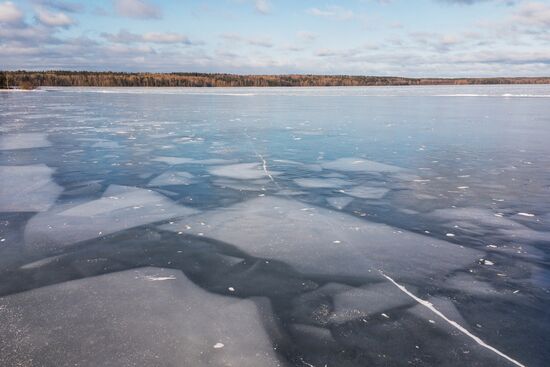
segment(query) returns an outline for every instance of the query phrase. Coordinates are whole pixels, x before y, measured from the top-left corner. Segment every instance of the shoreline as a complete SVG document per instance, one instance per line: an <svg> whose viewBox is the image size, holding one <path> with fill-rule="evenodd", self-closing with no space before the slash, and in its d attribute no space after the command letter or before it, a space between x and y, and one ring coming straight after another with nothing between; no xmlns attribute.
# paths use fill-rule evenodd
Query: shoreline
<svg viewBox="0 0 550 367"><path fill-rule="evenodd" d="M502 77L480 78L415 78L388 76L345 75L321 75L299 74L264 75L248 75L213 73L143 73L68 71L0 71L0 85L39 87L198 87L202 88L223 87L354 87L381 86L431 86L444 85L448 86L457 85L491 85L550 84L550 77Z"/></svg>

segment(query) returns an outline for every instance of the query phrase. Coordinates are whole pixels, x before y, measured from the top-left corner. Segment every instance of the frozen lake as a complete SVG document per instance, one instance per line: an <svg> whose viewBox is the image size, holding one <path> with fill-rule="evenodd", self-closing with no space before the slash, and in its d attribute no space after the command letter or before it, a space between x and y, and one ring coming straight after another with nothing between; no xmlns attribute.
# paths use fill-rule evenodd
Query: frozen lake
<svg viewBox="0 0 550 367"><path fill-rule="evenodd" d="M56 88L41 91L0 93L0 366L467 366L549 366L550 357L550 86L442 86L436 87L178 89Z"/></svg>

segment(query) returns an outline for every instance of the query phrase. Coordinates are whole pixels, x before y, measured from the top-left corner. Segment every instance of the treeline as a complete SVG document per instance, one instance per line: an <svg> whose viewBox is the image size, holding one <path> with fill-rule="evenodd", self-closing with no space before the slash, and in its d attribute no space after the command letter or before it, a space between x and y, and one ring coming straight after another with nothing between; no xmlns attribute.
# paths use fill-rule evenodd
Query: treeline
<svg viewBox="0 0 550 367"><path fill-rule="evenodd" d="M333 86L391 86L414 85L457 85L480 84L550 84L550 77L488 78L416 78L365 76L335 75L245 75L223 74L185 73L134 73L112 72L62 71L5 71L0 73L0 88L7 88L22 87L27 89L46 86L67 87L83 87L87 86L96 87L294 87Z"/></svg>

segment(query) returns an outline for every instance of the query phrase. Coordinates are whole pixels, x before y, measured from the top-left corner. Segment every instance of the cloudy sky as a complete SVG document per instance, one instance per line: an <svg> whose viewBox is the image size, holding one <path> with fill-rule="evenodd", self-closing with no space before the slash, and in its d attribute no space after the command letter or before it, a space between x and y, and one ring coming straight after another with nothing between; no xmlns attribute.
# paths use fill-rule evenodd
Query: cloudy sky
<svg viewBox="0 0 550 367"><path fill-rule="evenodd" d="M550 0L249 0L14 0L8 1L0 0L0 69L57 69L135 71L182 71L248 73L308 73L415 76L550 76Z"/></svg>

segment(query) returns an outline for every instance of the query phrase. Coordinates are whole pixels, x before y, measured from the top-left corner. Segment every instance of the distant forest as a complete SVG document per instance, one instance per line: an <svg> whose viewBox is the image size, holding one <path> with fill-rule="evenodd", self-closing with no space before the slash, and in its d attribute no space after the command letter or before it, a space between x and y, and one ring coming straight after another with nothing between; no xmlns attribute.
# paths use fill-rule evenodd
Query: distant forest
<svg viewBox="0 0 550 367"><path fill-rule="evenodd" d="M223 74L187 73L134 73L112 72L58 71L5 71L0 73L0 88L17 88L30 89L47 86L70 87L83 87L87 86L96 87L303 87L326 86L389 86L412 85L442 85L495 84L550 84L550 77L488 78L413 78L370 76L328 75L245 75Z"/></svg>

